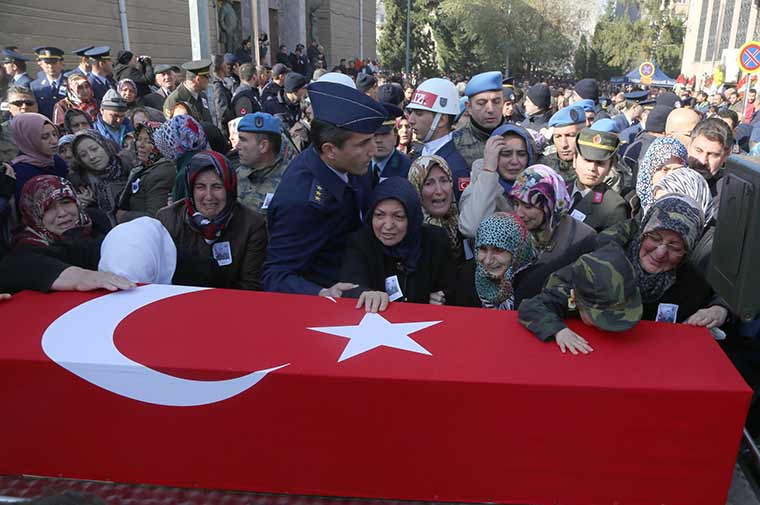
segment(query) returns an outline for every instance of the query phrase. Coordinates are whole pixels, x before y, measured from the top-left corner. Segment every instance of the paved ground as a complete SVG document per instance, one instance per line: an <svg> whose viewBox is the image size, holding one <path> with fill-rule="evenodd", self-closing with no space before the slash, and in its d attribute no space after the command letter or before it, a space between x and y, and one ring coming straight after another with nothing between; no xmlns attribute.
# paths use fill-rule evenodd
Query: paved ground
<svg viewBox="0 0 760 505"><path fill-rule="evenodd" d="M760 505L760 501L754 491L750 482L750 481L740 465L738 463L734 469L734 473L727 501L727 505Z"/></svg>

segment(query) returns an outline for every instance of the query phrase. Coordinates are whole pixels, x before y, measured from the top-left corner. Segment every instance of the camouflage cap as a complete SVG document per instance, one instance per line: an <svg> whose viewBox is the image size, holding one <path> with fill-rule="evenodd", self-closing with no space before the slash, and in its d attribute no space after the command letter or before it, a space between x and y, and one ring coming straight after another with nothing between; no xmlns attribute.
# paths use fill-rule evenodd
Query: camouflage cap
<svg viewBox="0 0 760 505"><path fill-rule="evenodd" d="M572 282L577 306L587 314L595 326L608 331L625 331L636 325L641 319L643 310L641 298L633 268L621 247L616 243L609 243L595 251L581 256L572 266Z"/></svg>
<svg viewBox="0 0 760 505"><path fill-rule="evenodd" d="M578 133L576 139L576 143L579 154L585 159L591 161L603 161L609 159L617 152L620 140L616 134L601 130L596 130L592 128L585 128Z"/></svg>

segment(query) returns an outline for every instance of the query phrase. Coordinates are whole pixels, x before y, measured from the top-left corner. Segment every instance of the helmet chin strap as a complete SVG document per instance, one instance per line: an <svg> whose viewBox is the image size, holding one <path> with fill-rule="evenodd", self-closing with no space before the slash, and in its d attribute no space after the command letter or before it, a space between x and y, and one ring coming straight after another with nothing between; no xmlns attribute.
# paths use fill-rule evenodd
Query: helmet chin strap
<svg viewBox="0 0 760 505"><path fill-rule="evenodd" d="M440 112L437 112L434 117L428 132L422 141L424 145L430 141L432 136L437 129L439 123L442 115Z"/></svg>

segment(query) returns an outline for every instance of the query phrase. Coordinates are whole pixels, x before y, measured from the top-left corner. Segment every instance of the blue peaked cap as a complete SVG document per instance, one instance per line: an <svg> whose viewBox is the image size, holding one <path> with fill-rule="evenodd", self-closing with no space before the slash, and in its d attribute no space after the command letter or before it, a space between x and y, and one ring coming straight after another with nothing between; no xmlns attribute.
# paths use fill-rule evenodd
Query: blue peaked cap
<svg viewBox="0 0 760 505"><path fill-rule="evenodd" d="M315 119L329 123L337 127L360 133L375 133L382 125L388 116L388 112L381 103L373 99L364 93L345 85L326 81L317 81L307 85L307 90L314 114Z"/></svg>

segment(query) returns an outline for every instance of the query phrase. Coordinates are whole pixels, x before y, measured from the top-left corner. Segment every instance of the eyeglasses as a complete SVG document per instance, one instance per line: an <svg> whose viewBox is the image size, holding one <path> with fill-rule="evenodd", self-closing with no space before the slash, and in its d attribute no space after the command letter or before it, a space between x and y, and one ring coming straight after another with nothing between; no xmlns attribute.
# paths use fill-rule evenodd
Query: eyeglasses
<svg viewBox="0 0 760 505"><path fill-rule="evenodd" d="M17 101L9 102L9 104L17 107L21 107L23 105L30 107L36 104L36 102L32 100L19 100Z"/></svg>
<svg viewBox="0 0 760 505"><path fill-rule="evenodd" d="M671 242L665 243L663 237L658 233L655 232L645 233L644 238L649 241L651 245L657 248L664 245L668 252L668 254L672 255L675 257L680 257L686 254L686 251L682 244L678 243Z"/></svg>

